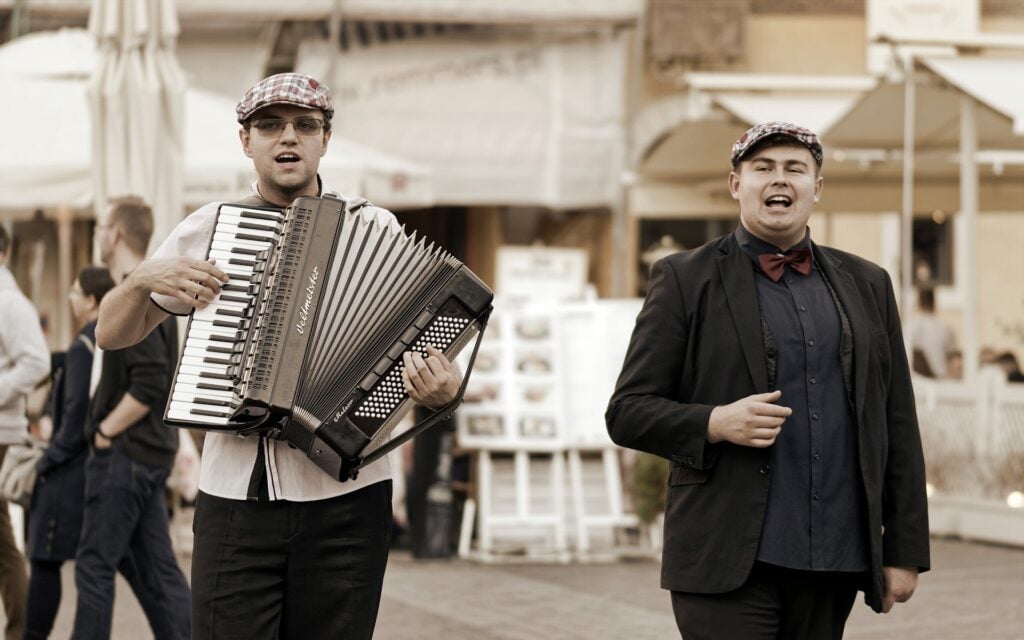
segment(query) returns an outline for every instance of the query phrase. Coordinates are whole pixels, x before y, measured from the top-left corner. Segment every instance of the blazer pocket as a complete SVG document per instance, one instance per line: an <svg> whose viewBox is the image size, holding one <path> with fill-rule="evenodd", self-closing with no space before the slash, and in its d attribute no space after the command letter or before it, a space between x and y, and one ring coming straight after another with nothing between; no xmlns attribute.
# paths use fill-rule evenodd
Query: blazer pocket
<svg viewBox="0 0 1024 640"><path fill-rule="evenodd" d="M671 469L668 482L669 486L677 486L697 484L702 484L706 482L709 472L684 465L674 465Z"/></svg>

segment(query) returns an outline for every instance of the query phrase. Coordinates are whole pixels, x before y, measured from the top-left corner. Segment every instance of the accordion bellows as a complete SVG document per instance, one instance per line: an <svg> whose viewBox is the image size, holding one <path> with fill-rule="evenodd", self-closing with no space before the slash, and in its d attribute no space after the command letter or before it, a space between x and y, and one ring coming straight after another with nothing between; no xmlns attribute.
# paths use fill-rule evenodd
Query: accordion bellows
<svg viewBox="0 0 1024 640"><path fill-rule="evenodd" d="M208 254L231 278L211 305L192 314L164 419L173 426L283 438L301 450L330 475L344 481L361 466L385 454L392 431L411 403L402 383L402 354L411 350L424 353L430 343L452 359L486 324L494 294L462 263L442 249L408 233L391 218L383 219L364 201L344 201L329 197L302 197L285 210L222 204Z"/></svg>

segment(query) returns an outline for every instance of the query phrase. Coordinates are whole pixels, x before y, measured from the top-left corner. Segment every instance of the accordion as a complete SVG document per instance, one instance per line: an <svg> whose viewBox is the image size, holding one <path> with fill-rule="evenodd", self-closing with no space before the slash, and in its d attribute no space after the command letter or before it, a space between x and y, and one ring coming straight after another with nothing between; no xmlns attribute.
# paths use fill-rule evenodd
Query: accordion
<svg viewBox="0 0 1024 640"><path fill-rule="evenodd" d="M402 384L403 354L433 345L451 359L476 336L476 348L492 308L493 292L456 258L391 222L383 222L365 200L341 200L329 197L300 197L286 209L221 204L207 255L230 279L207 307L192 311L164 418L171 426L279 438L301 450L326 473L341 481L356 477L357 470L438 421L449 417L461 399L472 368L471 359L456 399L393 440L392 432L412 402Z"/></svg>

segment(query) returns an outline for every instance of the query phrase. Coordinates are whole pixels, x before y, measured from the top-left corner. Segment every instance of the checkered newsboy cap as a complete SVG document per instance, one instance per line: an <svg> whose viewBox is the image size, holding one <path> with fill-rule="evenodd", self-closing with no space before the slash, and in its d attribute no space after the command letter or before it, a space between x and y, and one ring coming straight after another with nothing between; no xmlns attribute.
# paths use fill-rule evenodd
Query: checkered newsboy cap
<svg viewBox="0 0 1024 640"><path fill-rule="evenodd" d="M731 162L734 169L746 153L761 141L773 135L783 135L808 148L819 166L823 164L823 150L817 135L809 129L796 125L784 122L775 121L757 125L749 129L739 137L732 147Z"/></svg>
<svg viewBox="0 0 1024 640"><path fill-rule="evenodd" d="M281 73L263 79L248 90L243 96L236 108L238 122L243 123L257 111L270 105L285 104L312 109L318 109L323 111L328 122L332 117L334 112L329 88L311 76L299 73Z"/></svg>

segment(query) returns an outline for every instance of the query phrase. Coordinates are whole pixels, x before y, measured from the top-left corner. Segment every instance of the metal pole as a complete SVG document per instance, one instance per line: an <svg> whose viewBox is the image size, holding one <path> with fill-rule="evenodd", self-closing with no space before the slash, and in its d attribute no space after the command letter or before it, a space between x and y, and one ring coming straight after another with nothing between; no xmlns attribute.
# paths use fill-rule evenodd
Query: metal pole
<svg viewBox="0 0 1024 640"><path fill-rule="evenodd" d="M914 209L914 169L916 94L915 75L915 61L913 56L908 56L904 63L905 98L904 102L902 207L901 224L901 259L900 278L903 326L905 335L909 335L914 306L913 297L912 233ZM913 346L908 339L907 348L912 350Z"/></svg>
<svg viewBox="0 0 1024 640"><path fill-rule="evenodd" d="M327 71L323 80L327 85L335 88L335 76L337 71L338 61L340 54L340 38L342 17L341 4L341 0L334 0L329 20L329 40L330 44Z"/></svg>
<svg viewBox="0 0 1024 640"><path fill-rule="evenodd" d="M629 258L632 254L627 244L634 239L630 229L629 192L631 180L627 180L627 176L632 176L634 170L631 149L633 142L632 123L640 93L645 65L645 12L641 11L634 24L633 49L630 59L631 63L624 99L624 111L622 121L623 132L622 167L618 178L616 203L612 208L612 296L617 297L625 297L635 295L630 289L632 281L629 274L635 272L635 265L630 263Z"/></svg>
<svg viewBox="0 0 1024 640"><path fill-rule="evenodd" d="M976 102L971 96L965 94L961 95L960 113L960 213L965 216L966 242L964 296L965 305L963 315L963 356L965 379L970 382L976 378L978 365L977 312L978 301L977 290L977 257L976 232L978 201L978 174L975 156L977 149Z"/></svg>

